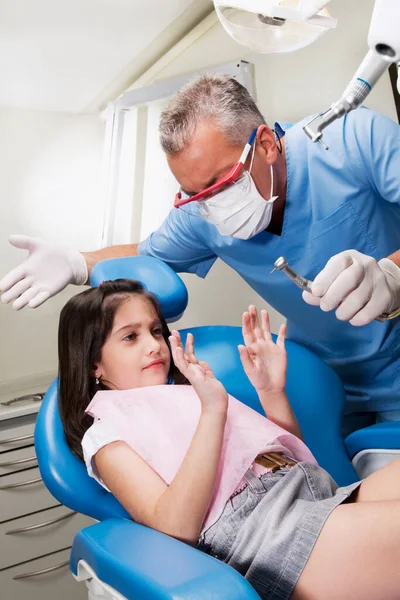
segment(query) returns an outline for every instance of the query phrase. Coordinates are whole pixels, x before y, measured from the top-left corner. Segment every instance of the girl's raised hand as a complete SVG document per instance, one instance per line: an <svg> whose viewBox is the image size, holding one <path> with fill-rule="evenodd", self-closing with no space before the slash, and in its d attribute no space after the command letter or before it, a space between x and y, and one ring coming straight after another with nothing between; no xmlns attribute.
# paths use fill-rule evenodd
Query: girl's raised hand
<svg viewBox="0 0 400 600"><path fill-rule="evenodd" d="M286 380L287 358L285 347L286 325L281 325L276 344L272 340L268 313L265 309L261 311L261 325L260 325L256 306L250 305L248 311L243 313L242 322L242 332L245 345L239 345L239 352L243 367L250 381L258 393L278 393L284 390Z"/></svg>
<svg viewBox="0 0 400 600"><path fill-rule="evenodd" d="M201 401L203 409L219 410L220 409L226 410L228 401L228 395L223 385L215 377L209 365L204 361L198 361L194 351L194 334L188 333L186 341L186 348L184 349L179 332L174 330L169 338L173 360L175 364L180 371L189 381L196 391Z"/></svg>

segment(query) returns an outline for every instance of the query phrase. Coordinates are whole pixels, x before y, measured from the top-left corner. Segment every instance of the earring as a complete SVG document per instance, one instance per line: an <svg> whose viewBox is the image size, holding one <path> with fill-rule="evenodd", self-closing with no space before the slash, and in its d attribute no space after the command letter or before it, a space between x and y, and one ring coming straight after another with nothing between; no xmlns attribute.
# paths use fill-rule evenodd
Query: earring
<svg viewBox="0 0 400 600"><path fill-rule="evenodd" d="M95 381L96 385L99 385L99 380L96 376Z"/></svg>

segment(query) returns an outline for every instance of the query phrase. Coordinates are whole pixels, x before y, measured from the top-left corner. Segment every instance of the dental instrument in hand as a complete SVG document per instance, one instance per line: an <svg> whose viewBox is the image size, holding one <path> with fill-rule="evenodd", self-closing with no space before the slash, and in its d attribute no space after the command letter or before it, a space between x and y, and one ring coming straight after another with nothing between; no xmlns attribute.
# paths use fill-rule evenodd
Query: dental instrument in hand
<svg viewBox="0 0 400 600"><path fill-rule="evenodd" d="M284 257L280 257L274 262L274 267L270 274L277 270L283 271L288 278L298 287L304 291L309 291L307 292L312 293L312 281L300 275L292 268L288 265L288 261ZM383 313L374 320L381 322L395 318L400 316L400 308L399 308L390 313Z"/></svg>
<svg viewBox="0 0 400 600"><path fill-rule="evenodd" d="M274 268L270 274L277 270L283 271L292 282L298 287L303 290L307 291L311 293L311 287L313 282L305 278L300 275L292 268L288 265L288 261L283 257L279 257L274 264Z"/></svg>

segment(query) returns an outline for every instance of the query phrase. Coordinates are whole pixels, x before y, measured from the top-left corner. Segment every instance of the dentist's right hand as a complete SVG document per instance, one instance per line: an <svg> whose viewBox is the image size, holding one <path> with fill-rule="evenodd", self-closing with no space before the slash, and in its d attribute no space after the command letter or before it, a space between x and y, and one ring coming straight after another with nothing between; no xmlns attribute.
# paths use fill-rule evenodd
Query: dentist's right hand
<svg viewBox="0 0 400 600"><path fill-rule="evenodd" d="M13 235L8 238L10 243L17 248L28 250L29 254L25 261L5 275L0 282L1 301L7 303L13 302L12 307L18 311L27 305L34 309L65 288L68 284L83 285L88 280L88 271L84 257L76 250L47 242L40 238L29 237L24 235Z"/></svg>

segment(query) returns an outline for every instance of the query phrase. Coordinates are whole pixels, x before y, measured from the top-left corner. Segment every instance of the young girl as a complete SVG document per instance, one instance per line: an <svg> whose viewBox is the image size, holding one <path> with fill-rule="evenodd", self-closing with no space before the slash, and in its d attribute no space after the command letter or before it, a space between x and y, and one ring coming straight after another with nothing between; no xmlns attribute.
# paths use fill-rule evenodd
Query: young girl
<svg viewBox="0 0 400 600"><path fill-rule="evenodd" d="M134 281L117 279L73 297L61 312L59 334L60 411L68 445L86 464L89 474L110 490L136 521L189 543L233 566L246 577L263 599L351 600L391 600L400 599L400 462L395 461L363 481L340 489L323 469L319 468L301 439L301 431L284 392L286 368L285 327L281 327L276 345L272 342L267 312L261 311L261 325L254 306L243 314L243 346L238 346L243 367L255 389L268 419L229 396L206 362L199 362L195 356L193 335L189 335L184 349L177 331L170 333L155 298Z"/></svg>

